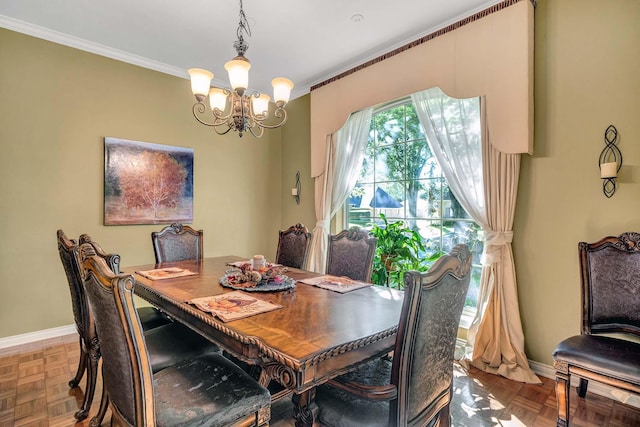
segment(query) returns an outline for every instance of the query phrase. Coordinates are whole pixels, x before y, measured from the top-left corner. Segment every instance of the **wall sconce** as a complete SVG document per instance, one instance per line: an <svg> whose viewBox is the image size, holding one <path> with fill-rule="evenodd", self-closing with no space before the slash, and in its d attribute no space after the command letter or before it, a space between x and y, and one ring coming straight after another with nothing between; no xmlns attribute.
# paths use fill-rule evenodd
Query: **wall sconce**
<svg viewBox="0 0 640 427"><path fill-rule="evenodd" d="M620 150L617 146L618 133L616 127L610 124L604 132L604 137L605 147L600 154L599 159L600 176L603 181L603 192L608 199L615 193L616 187L616 179L619 171L622 165L622 155Z"/></svg>
<svg viewBox="0 0 640 427"><path fill-rule="evenodd" d="M295 187L291 189L291 194L294 198L297 204L299 204L300 200L301 186L300 176L300 172L298 170L296 173L296 180Z"/></svg>

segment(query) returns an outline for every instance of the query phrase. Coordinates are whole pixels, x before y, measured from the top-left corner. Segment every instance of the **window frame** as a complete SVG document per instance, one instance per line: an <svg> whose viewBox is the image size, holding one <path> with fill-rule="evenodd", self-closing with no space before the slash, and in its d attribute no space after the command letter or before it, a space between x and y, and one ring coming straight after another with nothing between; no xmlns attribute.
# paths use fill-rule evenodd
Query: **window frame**
<svg viewBox="0 0 640 427"><path fill-rule="evenodd" d="M444 198L445 191L442 191L442 183L449 185L441 171L439 177L434 177L424 178L424 180L431 180L436 179L440 181L439 202L439 217L427 218L420 217L412 218L407 217L407 207L403 207L403 212L402 216L386 216L391 222L399 219L404 221L411 220L439 222L439 246L442 251L444 245L443 238L444 229L442 223L448 221L460 221L475 224L482 231L478 223L469 217L465 218L449 217L443 216L443 200L450 200ZM383 104L375 108L372 113L372 132L374 124L373 120L376 115L388 110L413 103L411 97L404 97L388 103ZM346 228L351 224L349 215L350 211L349 198L347 198L338 214L334 217L336 228ZM478 301L476 299L476 306L465 306L461 317L460 328L465 329L469 328L476 314ZM403 179L399 180L377 181L375 175L375 168L372 173L373 177L372 183L374 187L380 183L396 182L405 185L408 180L405 175ZM403 128L405 137L401 143L406 144L417 140L406 141L407 114L405 109ZM481 263L474 263L471 268L481 275L482 269ZM371 220L374 221L380 216L376 216L377 209L372 208L371 216ZM424 131L421 129L424 140L428 145ZM406 168L406 156L404 168ZM484 242L483 238L479 240ZM478 288L480 283L478 279Z"/></svg>

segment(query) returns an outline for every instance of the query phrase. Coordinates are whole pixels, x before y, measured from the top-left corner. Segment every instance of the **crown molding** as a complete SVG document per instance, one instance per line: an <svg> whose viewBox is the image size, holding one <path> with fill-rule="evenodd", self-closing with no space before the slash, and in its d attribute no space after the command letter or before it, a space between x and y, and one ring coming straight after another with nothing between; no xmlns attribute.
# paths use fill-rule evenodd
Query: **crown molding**
<svg viewBox="0 0 640 427"><path fill-rule="evenodd" d="M0 15L0 27L42 39L88 52L120 61L185 79L189 78L186 70L157 61L92 42L19 20L2 15Z"/></svg>

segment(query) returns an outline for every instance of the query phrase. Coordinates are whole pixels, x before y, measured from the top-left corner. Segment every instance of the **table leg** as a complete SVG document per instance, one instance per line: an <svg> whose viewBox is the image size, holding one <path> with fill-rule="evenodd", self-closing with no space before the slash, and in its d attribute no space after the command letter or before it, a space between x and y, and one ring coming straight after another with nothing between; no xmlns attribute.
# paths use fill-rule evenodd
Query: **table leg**
<svg viewBox="0 0 640 427"><path fill-rule="evenodd" d="M294 407L295 427L308 427L317 425L316 420L318 411L318 407L314 400L315 400L315 387L299 394L295 394L292 396L292 400Z"/></svg>

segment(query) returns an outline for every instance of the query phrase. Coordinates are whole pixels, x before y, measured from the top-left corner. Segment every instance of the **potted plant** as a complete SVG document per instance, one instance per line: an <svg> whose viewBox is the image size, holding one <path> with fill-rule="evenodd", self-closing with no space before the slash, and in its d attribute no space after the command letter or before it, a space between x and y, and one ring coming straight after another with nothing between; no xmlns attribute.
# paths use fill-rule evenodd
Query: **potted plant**
<svg viewBox="0 0 640 427"><path fill-rule="evenodd" d="M439 257L442 253L437 253L428 258L420 258L418 254L426 252L419 233L407 227L403 220L389 223L385 215L381 213L380 216L383 221L383 225L374 224L370 232L372 236L377 238L377 243L372 274L372 280L374 284L403 288L403 280L402 273L406 270L417 270L422 271L428 269L429 265Z"/></svg>

